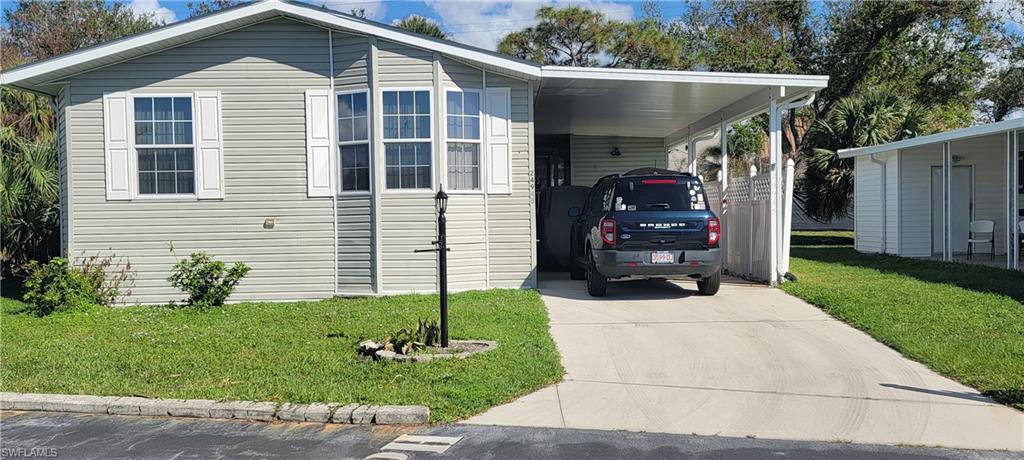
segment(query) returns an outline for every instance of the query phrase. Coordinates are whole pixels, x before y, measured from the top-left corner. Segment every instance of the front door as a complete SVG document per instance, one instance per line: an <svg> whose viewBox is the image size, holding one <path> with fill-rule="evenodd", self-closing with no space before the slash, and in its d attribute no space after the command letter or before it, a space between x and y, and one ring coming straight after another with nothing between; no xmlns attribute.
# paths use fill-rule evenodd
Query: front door
<svg viewBox="0 0 1024 460"><path fill-rule="evenodd" d="M951 202L951 233L954 253L966 253L968 249L969 226L973 216L973 175L971 166L953 166ZM932 199L932 241L933 253L942 255L944 238L943 223L943 192L942 167L932 167L931 181Z"/></svg>

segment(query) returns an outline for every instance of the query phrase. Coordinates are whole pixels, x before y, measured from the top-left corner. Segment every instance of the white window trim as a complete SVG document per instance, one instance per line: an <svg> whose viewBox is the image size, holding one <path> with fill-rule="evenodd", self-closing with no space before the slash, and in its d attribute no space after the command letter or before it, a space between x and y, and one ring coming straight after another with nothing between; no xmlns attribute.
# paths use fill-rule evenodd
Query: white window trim
<svg viewBox="0 0 1024 460"><path fill-rule="evenodd" d="M196 165L198 161L197 150L197 141L196 110L197 104L195 93L162 93L158 92L152 93L129 93L129 102L130 120L128 128L129 170L131 176L130 189L130 200L172 201L199 201L198 196L195 192L199 178L197 172ZM138 147L135 143L135 98L189 98L191 102L192 120L192 141L189 147L184 144L145 144L140 148L182 148L191 147L193 151L193 193L189 194L140 194L138 159Z"/></svg>
<svg viewBox="0 0 1024 460"><path fill-rule="evenodd" d="M381 104L380 117L378 124L383 131L383 120L385 116L383 109L383 94L387 92L416 91L427 91L431 109L429 124L431 131L431 136L427 138L387 139L381 132L383 161L379 173L383 175L383 194L406 194L421 195L428 194L432 195L437 192L438 182L437 175L440 155L434 141L437 135L435 121L434 99L435 95L432 87L422 86L418 87L382 87L378 92L378 100ZM390 143L429 143L431 150L431 188L404 189L400 188L396 189L387 187L387 179L386 146Z"/></svg>
<svg viewBox="0 0 1024 460"><path fill-rule="evenodd" d="M484 107L483 90L474 88L463 88L455 86L444 87L444 97L441 102L443 126L442 141L444 161L444 174L446 182L448 173L447 148L449 142L460 143L475 143L479 145L478 153L479 166L478 170L480 187L476 190L468 189L453 189L449 183L446 193L451 194L482 195L486 193L485 158ZM480 135L480 139L449 138L447 131L447 96L449 92L466 93L475 93L479 96L480 104L478 108L478 130Z"/></svg>
<svg viewBox="0 0 1024 460"><path fill-rule="evenodd" d="M337 157L337 196L364 196L373 194L375 186L375 168L374 153L375 149L373 131L374 127L372 101L369 88L360 88L362 89L342 90L336 91L332 102L335 106L334 111L335 116L333 121L334 139L336 140L334 149ZM367 100L367 139L363 141L340 141L340 134L338 130L339 111L337 105L338 96L351 94L366 94ZM368 147L369 161L369 189L346 191L342 189L341 147L351 145L361 145L365 143Z"/></svg>

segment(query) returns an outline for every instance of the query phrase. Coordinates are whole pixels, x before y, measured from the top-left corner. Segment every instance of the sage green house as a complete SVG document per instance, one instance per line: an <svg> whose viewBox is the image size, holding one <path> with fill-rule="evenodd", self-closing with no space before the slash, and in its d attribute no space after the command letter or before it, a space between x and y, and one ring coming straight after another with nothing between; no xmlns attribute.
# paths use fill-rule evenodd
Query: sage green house
<svg viewBox="0 0 1024 460"><path fill-rule="evenodd" d="M57 110L62 251L73 259L96 254L128 257L137 272L131 302L156 303L181 297L166 281L172 263L194 251L205 251L224 261L242 261L253 267L232 300L296 300L348 295L435 291L436 258L434 253L416 253L436 239L433 196L439 188L449 193L449 286L455 290L537 286L535 193L543 187L573 183L590 185L596 177L640 166L666 166L667 148L825 86L825 77L547 67L452 42L431 39L363 19L299 3L265 0L166 26L148 32L5 71L1 84L50 96Z"/></svg>

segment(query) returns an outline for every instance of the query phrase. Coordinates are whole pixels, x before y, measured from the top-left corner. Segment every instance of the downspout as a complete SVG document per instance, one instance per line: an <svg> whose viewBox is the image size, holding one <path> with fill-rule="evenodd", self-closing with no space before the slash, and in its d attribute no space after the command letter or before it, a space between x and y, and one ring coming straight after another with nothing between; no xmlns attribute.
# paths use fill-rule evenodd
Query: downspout
<svg viewBox="0 0 1024 460"><path fill-rule="evenodd" d="M887 161L878 159L877 153L874 153L869 156L870 161L880 166L881 170L880 189L881 187L881 254L887 254L887 186L886 182L887 174Z"/></svg>

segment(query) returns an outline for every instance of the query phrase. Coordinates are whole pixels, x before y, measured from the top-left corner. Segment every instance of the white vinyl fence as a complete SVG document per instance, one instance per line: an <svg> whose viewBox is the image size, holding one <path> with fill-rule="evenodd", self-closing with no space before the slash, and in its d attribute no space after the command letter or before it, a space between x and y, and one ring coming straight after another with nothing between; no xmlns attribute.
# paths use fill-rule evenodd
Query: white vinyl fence
<svg viewBox="0 0 1024 460"><path fill-rule="evenodd" d="M771 175L766 173L751 176L729 178L728 188L723 195L721 181L704 183L712 211L719 217L723 227L723 238L722 242L724 269L731 275L764 282L771 282L775 272L771 264L771 202ZM781 266L788 268L788 250L789 230L784 222L782 250L779 255L787 260ZM783 187L784 197L781 212L791 212L791 187ZM793 177L787 173L787 178Z"/></svg>

